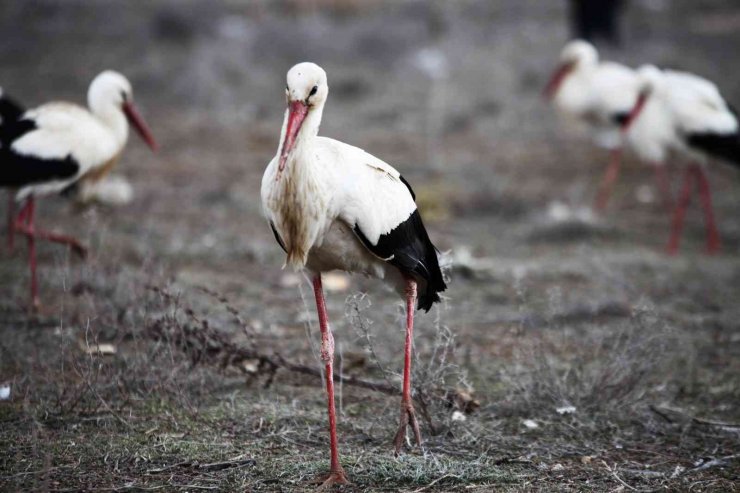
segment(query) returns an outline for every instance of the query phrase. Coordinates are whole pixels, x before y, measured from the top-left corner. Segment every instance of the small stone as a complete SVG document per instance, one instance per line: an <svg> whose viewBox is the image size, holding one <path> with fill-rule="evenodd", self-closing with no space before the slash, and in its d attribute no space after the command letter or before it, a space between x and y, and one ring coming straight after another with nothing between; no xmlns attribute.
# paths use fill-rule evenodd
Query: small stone
<svg viewBox="0 0 740 493"><path fill-rule="evenodd" d="M563 415L570 414L574 414L576 411L576 407L571 405L565 405L567 406L562 406L555 409L558 414Z"/></svg>
<svg viewBox="0 0 740 493"><path fill-rule="evenodd" d="M350 288L350 280L348 275L340 272L331 272L326 274L322 275L322 282L323 286L327 291L336 293L345 292Z"/></svg>

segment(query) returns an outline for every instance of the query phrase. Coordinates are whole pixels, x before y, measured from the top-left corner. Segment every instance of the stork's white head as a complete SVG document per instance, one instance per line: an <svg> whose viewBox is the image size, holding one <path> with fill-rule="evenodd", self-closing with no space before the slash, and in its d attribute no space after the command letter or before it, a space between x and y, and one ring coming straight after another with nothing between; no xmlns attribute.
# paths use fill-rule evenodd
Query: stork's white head
<svg viewBox="0 0 740 493"><path fill-rule="evenodd" d="M107 115L123 112L128 121L138 132L146 143L156 152L157 147L150 130L134 105L133 100L133 91L130 82L120 73L110 70L106 70L94 78L88 90L88 104L92 112L97 115L103 117Z"/></svg>
<svg viewBox="0 0 740 493"><path fill-rule="evenodd" d="M664 84L664 72L654 65L642 65L637 71L638 83L640 88L640 92L651 94L661 89Z"/></svg>
<svg viewBox="0 0 740 493"><path fill-rule="evenodd" d="M287 120L281 145L278 172L278 178L284 169L289 155L295 146L297 137L306 119L313 114L320 115L328 95L328 86L326 72L316 64L308 62L303 62L292 67L287 73L286 100L288 106L287 113Z"/></svg>
<svg viewBox="0 0 740 493"><path fill-rule="evenodd" d="M548 99L552 99L557 92L565 78L575 70L596 66L599 61L598 53L595 47L586 41L580 40L574 40L565 45L560 54L560 63L553 73L549 81L544 90L544 96Z"/></svg>
<svg viewBox="0 0 740 493"><path fill-rule="evenodd" d="M286 96L289 104L292 102L301 102L310 107L321 105L324 103L328 95L327 73L319 66L310 62L303 62L294 66L288 71L287 76Z"/></svg>
<svg viewBox="0 0 740 493"><path fill-rule="evenodd" d="M622 131L627 132L640 115L648 100L652 96L663 87L664 81L664 74L660 69L653 65L644 65L637 70L637 74L639 89L638 95L634 105L629 114L625 122L622 126Z"/></svg>
<svg viewBox="0 0 740 493"><path fill-rule="evenodd" d="M565 45L561 52L560 59L561 63L567 63L577 65L596 65L599 60L598 53L595 47L589 42L582 40L574 40Z"/></svg>

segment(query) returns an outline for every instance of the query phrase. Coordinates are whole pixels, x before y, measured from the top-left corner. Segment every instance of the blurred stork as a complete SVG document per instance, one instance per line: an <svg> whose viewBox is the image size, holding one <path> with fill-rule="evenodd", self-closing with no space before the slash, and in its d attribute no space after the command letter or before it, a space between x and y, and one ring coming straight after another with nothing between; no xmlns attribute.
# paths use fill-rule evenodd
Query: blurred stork
<svg viewBox="0 0 740 493"><path fill-rule="evenodd" d="M35 197L64 191L82 180L98 181L104 177L115 165L127 140L129 123L133 125L152 150L156 150L156 144L149 129L134 106L131 84L122 74L112 71L104 71L92 81L87 96L89 109L67 102L52 102L3 121L0 151L0 186L17 189L15 201L25 201L16 218L11 223L10 230L25 235L28 239L32 306L38 307L38 292L36 270L35 242L37 238L68 245L82 257L87 250L74 238L37 229L34 223Z"/></svg>
<svg viewBox="0 0 740 493"><path fill-rule="evenodd" d="M312 278L321 333L321 359L325 363L331 454L330 472L322 487L348 482L338 456L333 379L334 346L322 288L321 273L337 269L383 279L406 298L406 336L400 423L394 441L396 454L400 452L410 424L417 444L421 446L421 437L411 398L411 349L415 306L427 311L440 299L438 293L446 289L435 249L427 234L416 206L414 194L407 181L391 166L362 150L338 141L317 135L328 93L327 77L323 69L312 63L301 63L291 68L287 74L286 100L287 104L278 150L263 175L261 190L263 208L276 239L287 255L285 264L295 269L305 269Z"/></svg>
<svg viewBox="0 0 740 493"><path fill-rule="evenodd" d="M740 123L737 114L722 96L714 83L693 74L661 69L648 65L638 69L640 93L625 125L627 143L644 160L663 161L671 151L690 162L685 171L682 189L673 216L671 236L667 247L668 253L675 254L678 250L686 209L690 201L694 180L698 189L705 216L707 254L716 253L720 247L720 238L714 218L710 187L705 168L709 162L718 159L740 166Z"/></svg>
<svg viewBox="0 0 740 493"><path fill-rule="evenodd" d="M594 206L595 210L603 210L606 206L621 166L624 140L621 129L637 99L639 85L635 71L621 64L605 61L600 62L597 50L590 43L577 39L567 44L561 52L559 65L551 77L544 91L544 95L560 112L588 129L595 143L600 147L608 149L611 155L609 164L602 179ZM670 202L670 194L662 162L654 162L658 186L666 202Z"/></svg>

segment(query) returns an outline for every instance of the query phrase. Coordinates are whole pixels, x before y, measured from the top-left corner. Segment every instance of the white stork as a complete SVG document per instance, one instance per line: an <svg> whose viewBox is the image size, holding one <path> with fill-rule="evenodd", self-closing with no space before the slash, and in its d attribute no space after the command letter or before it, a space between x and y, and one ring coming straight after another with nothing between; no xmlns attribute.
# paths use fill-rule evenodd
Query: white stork
<svg viewBox="0 0 740 493"><path fill-rule="evenodd" d="M414 306L427 311L440 299L438 293L446 289L435 248L429 238L416 205L414 194L406 180L390 165L360 149L338 141L317 135L328 93L327 77L323 69L312 63L301 63L288 70L286 93L287 106L277 152L263 175L261 190L263 208L277 241L286 253L286 266L308 271L312 277L322 338L321 357L325 364L331 451L331 471L323 485L348 482L338 456L333 381L333 360L334 346L322 290L321 273L336 269L384 279L405 297L407 314L401 416L394 442L396 453L400 451L410 424L417 444L421 446L421 438L411 398L410 375Z"/></svg>
<svg viewBox="0 0 740 493"><path fill-rule="evenodd" d="M113 71L104 71L92 81L87 96L89 109L70 103L53 102L25 112L13 120L3 120L0 144L0 186L16 189L15 201L26 201L11 225L11 233L15 230L28 238L32 304L38 307L38 293L36 271L35 238L69 245L82 256L87 250L74 238L37 229L34 224L34 197L65 191L82 180L99 181L115 166L127 140L129 122L133 125L152 149L156 151L156 144L149 130L133 104L132 84L122 75Z"/></svg>
<svg viewBox="0 0 740 493"><path fill-rule="evenodd" d="M686 208L689 204L694 180L698 189L705 216L707 253L716 253L720 247L720 238L715 224L709 183L704 169L710 161L717 159L740 165L740 122L737 114L721 95L715 84L694 74L660 69L649 65L639 68L640 95L626 123L628 145L643 158L655 161L664 160L672 152L692 163L686 169L681 194L673 216L672 232L667 249L669 254L675 254L678 250Z"/></svg>
<svg viewBox="0 0 740 493"><path fill-rule="evenodd" d="M609 164L600 185L594 207L598 210L603 210L606 206L621 165L624 141L621 129L638 96L639 86L636 74L631 68L617 63L599 60L598 53L594 46L585 41L575 40L567 44L563 49L560 56L560 63L544 90L544 94L562 114L587 128L596 144L609 150L611 155ZM670 201L665 169L661 162L654 162L659 187L667 203Z"/></svg>

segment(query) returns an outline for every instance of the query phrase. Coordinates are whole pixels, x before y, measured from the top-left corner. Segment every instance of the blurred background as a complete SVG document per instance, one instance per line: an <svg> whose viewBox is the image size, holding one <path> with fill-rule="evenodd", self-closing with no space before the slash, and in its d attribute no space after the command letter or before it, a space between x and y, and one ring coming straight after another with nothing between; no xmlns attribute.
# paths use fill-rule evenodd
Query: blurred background
<svg viewBox="0 0 740 493"><path fill-rule="evenodd" d="M654 187L650 168L628 161L608 210L599 217L589 211L607 156L585 138L565 132L540 95L562 47L576 33L593 36L603 58L635 67L648 62L704 75L717 83L727 100L740 105L740 5L735 0L629 0L599 3L598 17L615 8L615 22L594 18L588 10L594 2L532 0L90 0L0 2L0 87L28 107L58 99L84 103L89 82L103 69L116 69L132 80L136 100L162 149L156 157L133 135L114 173L130 182L135 193L130 205L81 209L60 197L39 202L39 224L81 236L92 251L85 264L71 258L55 245L41 245L41 295L45 310L38 317L27 316L28 283L23 247L0 257L0 382L13 387L9 402L0 402L0 476L10 490L43 486L115 487L129 480L140 487L187 485L276 490L280 485L301 489L308 474L322 470L327 438L319 378L282 368L271 374L257 355L272 354L318 369L311 294L300 275L280 270L284 257L260 213L260 176L275 153L284 111L285 73L295 62L312 61L327 69L330 91L321 133L367 150L397 168L413 185L432 239L451 261L449 298L438 311L418 317L416 395L427 396L429 416L423 431L435 460L415 455L388 467L397 398L349 385L343 386L339 437L358 491L382 485L413 490L440 478L429 490L463 489L467 484L513 488L532 480L533 489L551 490L588 479L595 491L624 487L683 489L698 481L705 490L733 488L737 477L738 428L703 425L692 418L737 424L740 414L740 186L736 170L720 165L710 170L724 251L716 257L703 257L702 215L696 207L691 212L679 257L661 254L669 233L669 218ZM375 281L332 275L327 298L344 373L397 385L403 342L401 302ZM252 465L212 473L198 469L159 469L190 459L204 464L242 455L259 458ZM115 469L99 456L117 457ZM677 192L679 167L671 168Z"/></svg>

